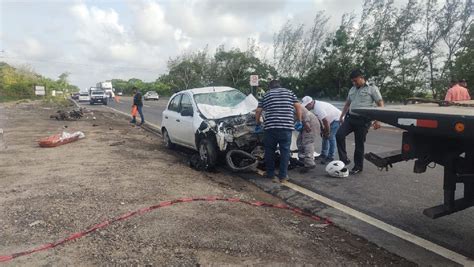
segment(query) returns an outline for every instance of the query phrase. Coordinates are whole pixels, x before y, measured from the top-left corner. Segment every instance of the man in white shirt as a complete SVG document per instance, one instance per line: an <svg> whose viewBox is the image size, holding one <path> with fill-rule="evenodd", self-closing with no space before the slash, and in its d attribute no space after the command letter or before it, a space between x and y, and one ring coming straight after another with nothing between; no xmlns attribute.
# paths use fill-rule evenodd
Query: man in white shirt
<svg viewBox="0 0 474 267"><path fill-rule="evenodd" d="M339 119L341 115L341 111L337 108L331 104L326 102L314 100L309 96L305 96L302 100L302 105L307 109L315 114L321 123L322 133L322 149L320 157L321 159L321 164L325 164L329 162L334 160L334 155L336 148L336 140L335 136L339 128L340 124Z"/></svg>

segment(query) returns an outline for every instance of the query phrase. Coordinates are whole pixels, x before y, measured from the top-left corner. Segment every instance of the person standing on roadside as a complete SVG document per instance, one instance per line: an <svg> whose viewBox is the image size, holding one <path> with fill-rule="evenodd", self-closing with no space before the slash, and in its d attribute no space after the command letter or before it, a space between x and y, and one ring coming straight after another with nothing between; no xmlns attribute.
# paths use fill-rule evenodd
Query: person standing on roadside
<svg viewBox="0 0 474 267"><path fill-rule="evenodd" d="M288 181L288 166L290 155L290 149L292 132L295 128L302 129L302 111L301 106L294 93L290 90L282 88L278 80L272 80L269 84L269 90L265 93L263 97L259 102L256 111L256 132L261 131L261 116L264 111L264 136L265 158L266 173L267 177L272 179L273 182ZM278 177L275 176L275 152L278 144L280 155L280 163ZM297 121L295 125L295 113Z"/></svg>
<svg viewBox="0 0 474 267"><path fill-rule="evenodd" d="M336 134L340 126L341 111L337 108L331 104L326 102L314 100L309 96L305 96L302 100L302 105L308 110L315 114L321 123L322 135L322 145L320 159L321 157L321 164L325 164L330 162L334 160L334 156L336 148Z"/></svg>
<svg viewBox="0 0 474 267"><path fill-rule="evenodd" d="M299 160L305 165L300 171L301 173L305 173L314 168L315 166L314 154L315 150L315 142L317 137L318 131L320 127L318 118L314 114L308 110L302 107L303 128L300 132L297 139L298 155Z"/></svg>
<svg viewBox="0 0 474 267"><path fill-rule="evenodd" d="M137 125L139 126L143 125L145 122L143 112L143 101L142 96L138 88L134 87L133 88L133 92L134 94L133 99L133 103L132 107L135 106L136 106L141 119L140 123ZM136 116L133 116L131 121L129 122L135 124L136 122Z"/></svg>
<svg viewBox="0 0 474 267"><path fill-rule="evenodd" d="M464 80L460 80L459 82L455 80L454 80L450 82L452 86L451 89L450 87L445 97L445 101L450 101L448 102L457 101L463 101L470 100L471 98L468 91L467 86L467 82Z"/></svg>
<svg viewBox="0 0 474 267"><path fill-rule="evenodd" d="M364 151L364 145L368 131L372 122L374 130L380 128L380 123L376 121L371 122L369 118L359 115L351 110L359 108L373 107L374 102L379 107L383 107L384 103L379 90L376 86L368 84L362 71L358 69L351 71L350 78L354 86L350 90L342 112L340 118L342 124L336 134L336 138L338 150L339 159L347 165L351 162L350 161L347 156L345 137L354 131L355 144L354 159L354 166L350 172L350 174L356 174L363 171Z"/></svg>

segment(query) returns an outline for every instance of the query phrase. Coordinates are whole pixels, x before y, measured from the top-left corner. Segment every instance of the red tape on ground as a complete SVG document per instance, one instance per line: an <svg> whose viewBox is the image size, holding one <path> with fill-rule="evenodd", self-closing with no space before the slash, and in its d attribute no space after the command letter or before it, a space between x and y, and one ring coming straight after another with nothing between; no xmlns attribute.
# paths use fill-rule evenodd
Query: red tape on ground
<svg viewBox="0 0 474 267"><path fill-rule="evenodd" d="M326 218L322 218L295 208L282 204L272 204L258 201L252 202L247 201L237 198L221 198L213 196L205 196L207 197L184 198L168 201L161 202L157 205L147 207L134 211L123 214L110 220L107 220L93 226L82 232L74 233L63 239L52 243L44 244L34 249L3 256L0 255L0 262L7 262L19 257L50 249L76 239L80 238L93 232L99 229L107 227L113 223L127 219L134 216L143 214L159 208L170 206L174 204L201 201L207 202L224 201L233 203L237 202L257 207L268 207L289 210L296 214L310 218L316 221L322 222L325 224L331 224L332 222Z"/></svg>

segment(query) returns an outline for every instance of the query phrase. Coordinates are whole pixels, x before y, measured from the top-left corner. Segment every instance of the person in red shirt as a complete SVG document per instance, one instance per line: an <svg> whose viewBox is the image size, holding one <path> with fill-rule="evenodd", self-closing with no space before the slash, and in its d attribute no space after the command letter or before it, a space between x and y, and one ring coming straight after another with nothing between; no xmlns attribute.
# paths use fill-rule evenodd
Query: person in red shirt
<svg viewBox="0 0 474 267"><path fill-rule="evenodd" d="M452 81L453 86L449 89L445 97L445 101L451 101L449 102L456 101L461 101L470 100L471 98L468 91L466 87L461 86L461 83L459 83L456 81Z"/></svg>

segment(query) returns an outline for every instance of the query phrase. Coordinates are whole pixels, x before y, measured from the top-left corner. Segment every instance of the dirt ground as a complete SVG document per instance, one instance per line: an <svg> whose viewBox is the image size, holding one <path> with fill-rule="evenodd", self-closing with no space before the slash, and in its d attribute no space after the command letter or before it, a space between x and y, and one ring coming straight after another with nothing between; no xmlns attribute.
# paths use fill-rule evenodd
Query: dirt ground
<svg viewBox="0 0 474 267"><path fill-rule="evenodd" d="M277 203L281 201L262 191L243 179L224 173L208 173L195 171L188 166L186 154L165 149L159 138L138 127L131 127L125 118L110 112L95 112L78 121L57 121L48 117L58 109L37 102L0 104L0 128L4 130L3 139L6 147L0 143L0 256L35 248L43 244L56 241L110 218L164 201L185 197L210 196L231 197ZM342 265L360 266L373 265L413 265L407 261L334 226L327 226L284 210L248 206L240 203L216 202L194 202L179 204L163 208L116 223L76 240L52 249L14 259L6 265L65 265L82 266L118 264L135 265L321 265L327 266ZM71 132L79 130L85 132L85 139L55 148L39 148L37 140L64 130Z"/></svg>

